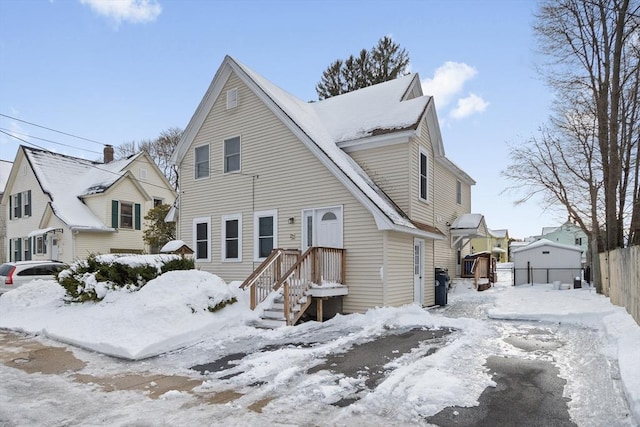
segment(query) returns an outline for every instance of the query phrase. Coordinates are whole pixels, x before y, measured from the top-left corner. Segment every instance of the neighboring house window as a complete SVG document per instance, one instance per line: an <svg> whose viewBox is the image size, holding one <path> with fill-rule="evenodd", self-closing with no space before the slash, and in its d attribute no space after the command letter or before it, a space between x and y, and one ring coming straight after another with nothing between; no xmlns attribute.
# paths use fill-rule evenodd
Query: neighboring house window
<svg viewBox="0 0 640 427"><path fill-rule="evenodd" d="M36 254L45 254L46 252L46 243L44 238L45 237L41 235L36 237L36 243L35 248Z"/></svg>
<svg viewBox="0 0 640 427"><path fill-rule="evenodd" d="M210 231L211 221L209 217L205 217L203 218L195 218L193 221L193 230L195 253L195 259L201 261L210 261Z"/></svg>
<svg viewBox="0 0 640 427"><path fill-rule="evenodd" d="M226 104L227 109L232 109L238 106L238 92L237 88L235 88L228 91L227 92L227 106Z"/></svg>
<svg viewBox="0 0 640 427"><path fill-rule="evenodd" d="M14 262L23 260L22 259L22 239L20 238L15 238L17 239L12 239L10 240L10 244L13 248L12 253L13 260ZM11 247L10 250L11 252Z"/></svg>
<svg viewBox="0 0 640 427"><path fill-rule="evenodd" d="M425 150L420 149L419 154L419 197L421 200L428 201L429 188L428 187L429 181L428 160L428 156Z"/></svg>
<svg viewBox="0 0 640 427"><path fill-rule="evenodd" d="M112 227L115 228L130 229L141 230L141 203L122 202L117 200L112 200Z"/></svg>
<svg viewBox="0 0 640 427"><path fill-rule="evenodd" d="M23 211L22 210L23 216L31 216L32 209L31 208L31 190L29 190L22 193Z"/></svg>
<svg viewBox="0 0 640 427"><path fill-rule="evenodd" d="M582 245L582 238L576 238L575 241L575 245Z"/></svg>
<svg viewBox="0 0 640 427"><path fill-rule="evenodd" d="M254 260L262 260L268 257L277 245L277 210L272 210L270 211L255 212L254 217Z"/></svg>
<svg viewBox="0 0 640 427"><path fill-rule="evenodd" d="M227 215L222 217L222 261L242 261L242 219L240 214L235 215Z"/></svg>
<svg viewBox="0 0 640 427"><path fill-rule="evenodd" d="M24 261L28 261L32 259L31 254L32 254L31 247L31 239L29 238L25 238L23 239L23 243L22 245L24 254L23 259Z"/></svg>
<svg viewBox="0 0 640 427"><path fill-rule="evenodd" d="M224 141L224 173L235 172L240 171L241 162L240 155L240 137L234 137Z"/></svg>
<svg viewBox="0 0 640 427"><path fill-rule="evenodd" d="M461 181L457 180L456 183L456 200L457 204L462 204L462 188Z"/></svg>
<svg viewBox="0 0 640 427"><path fill-rule="evenodd" d="M155 207L159 206L163 204L163 199L158 198L154 198L153 201L153 206Z"/></svg>
<svg viewBox="0 0 640 427"><path fill-rule="evenodd" d="M204 145L195 148L195 179L209 177L209 145Z"/></svg>
<svg viewBox="0 0 640 427"><path fill-rule="evenodd" d="M133 228L133 204L126 202L120 202L120 228L124 228L131 229Z"/></svg>
<svg viewBox="0 0 640 427"><path fill-rule="evenodd" d="M10 212L12 216L12 219L17 219L22 217L22 193L18 193L14 195L10 198L10 202L12 206L10 209Z"/></svg>

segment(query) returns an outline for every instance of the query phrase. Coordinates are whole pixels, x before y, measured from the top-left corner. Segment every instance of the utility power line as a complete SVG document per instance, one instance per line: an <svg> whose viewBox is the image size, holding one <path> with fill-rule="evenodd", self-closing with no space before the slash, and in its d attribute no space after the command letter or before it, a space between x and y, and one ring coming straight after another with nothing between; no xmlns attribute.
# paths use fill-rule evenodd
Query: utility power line
<svg viewBox="0 0 640 427"><path fill-rule="evenodd" d="M103 146L108 145L112 144L107 144L94 140L76 135L61 131L41 125L24 120L4 114L0 113L0 116L24 123L29 125L34 126L54 132L75 138L94 143Z"/></svg>

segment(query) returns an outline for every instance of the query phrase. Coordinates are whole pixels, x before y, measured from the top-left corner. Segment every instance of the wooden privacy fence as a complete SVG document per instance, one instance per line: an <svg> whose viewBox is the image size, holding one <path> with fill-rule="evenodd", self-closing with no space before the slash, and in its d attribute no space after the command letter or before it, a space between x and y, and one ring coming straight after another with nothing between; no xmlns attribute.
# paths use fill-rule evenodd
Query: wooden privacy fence
<svg viewBox="0 0 640 427"><path fill-rule="evenodd" d="M612 251L599 254L602 273L603 293L608 296L613 304L623 307L628 311L640 326L640 246L633 246L628 248L622 248Z"/></svg>

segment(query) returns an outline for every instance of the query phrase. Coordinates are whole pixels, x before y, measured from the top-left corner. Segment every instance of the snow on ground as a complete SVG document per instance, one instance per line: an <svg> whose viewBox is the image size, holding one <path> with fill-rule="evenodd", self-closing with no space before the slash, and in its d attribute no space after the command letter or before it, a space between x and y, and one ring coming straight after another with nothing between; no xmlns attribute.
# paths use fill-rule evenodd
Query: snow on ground
<svg viewBox="0 0 640 427"><path fill-rule="evenodd" d="M484 363L489 355L548 358L560 368L561 377L567 380L565 390L572 419L580 426L603 424L624 426L637 424L624 415L628 408L615 384L619 383L636 421L640 419L640 366L636 363L640 348L640 328L625 311L591 289L553 290L553 285L511 286L510 276L502 278L494 288L477 293L468 281L458 282L449 294L449 306L425 310L413 305L397 308L377 308L362 314L338 316L324 323L311 322L275 330L261 330L248 325L256 316L248 307L248 299L244 292L205 272L172 272L149 282L139 293L112 292L101 303L64 304L62 291L55 282L37 281L0 296L0 328L38 335L99 352L140 361L127 363L76 348L74 355L90 362L83 372L96 375L149 372L195 376L190 367L240 352L247 355L230 365L228 378L214 373L202 376L201 392L235 391L242 397L223 405L199 405L188 392L170 391L157 400L133 398L135 392L108 393L55 376L27 374L0 365L0 393L10 398L0 402L0 415L16 422L26 411L35 425L47 420L49 424L80 425L139 425L191 424L298 424L344 425L365 423L369 425L423 423L425 418L449 406L474 406L485 387L496 386ZM428 342L388 364L391 369L385 380L355 403L343 409L330 405L362 388L363 380L323 371L310 375L306 371L328 356L396 329L416 328L454 327L456 331L435 343ZM526 341L529 334L561 341L559 349L550 344L547 350L527 353L505 342L505 337ZM226 297L234 294L239 301L213 314L205 310L210 298ZM259 415L246 409L249 405L267 397L272 398ZM265 346L281 343L275 349L265 350Z"/></svg>

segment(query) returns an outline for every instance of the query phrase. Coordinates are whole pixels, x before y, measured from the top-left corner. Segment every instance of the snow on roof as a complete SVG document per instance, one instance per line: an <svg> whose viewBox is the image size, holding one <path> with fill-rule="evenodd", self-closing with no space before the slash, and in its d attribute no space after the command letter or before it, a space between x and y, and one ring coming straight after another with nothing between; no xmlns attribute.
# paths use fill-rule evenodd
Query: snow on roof
<svg viewBox="0 0 640 427"><path fill-rule="evenodd" d="M111 162L105 164L24 146L22 147L43 190L51 196L51 206L56 216L71 228L86 230L110 230L82 201L80 197L103 192L125 174L124 168L138 157L134 156L127 159Z"/></svg>
<svg viewBox="0 0 640 427"><path fill-rule="evenodd" d="M492 229L488 231L495 237L498 238L505 238L507 235L508 231L507 229L503 229L495 230Z"/></svg>
<svg viewBox="0 0 640 427"><path fill-rule="evenodd" d="M13 163L9 161L4 160L0 160L0 194L2 194L3 193L7 183L12 167Z"/></svg>
<svg viewBox="0 0 640 427"><path fill-rule="evenodd" d="M362 89L309 104L325 126L335 143L366 137L382 133L408 129L415 129L429 101L430 96L422 96L408 100L401 100L416 75L409 74L391 81L367 87Z"/></svg>
<svg viewBox="0 0 640 427"><path fill-rule="evenodd" d="M160 252L173 252L183 247L183 246L187 246L185 242L181 240L174 240L167 242L160 250Z"/></svg>
<svg viewBox="0 0 640 427"><path fill-rule="evenodd" d="M464 214L455 219L451 226L451 229L473 229L479 227L483 219L483 215L475 213L471 213L467 214Z"/></svg>
<svg viewBox="0 0 640 427"><path fill-rule="evenodd" d="M542 234L540 235L545 235L555 231L560 227L543 227L542 230Z"/></svg>
<svg viewBox="0 0 640 427"><path fill-rule="evenodd" d="M381 111L364 107L376 99L384 105L389 106L393 104L410 103L410 108L401 107L396 109L396 114L390 114L391 118L385 121L385 126L395 129L405 128L408 121L415 123L422 113L429 97L422 97L407 101L401 99L410 80L404 79L400 82L393 81L379 84L353 93L349 96L344 95L334 102L338 105L343 116L336 126L327 126L328 108L322 107L318 108L316 104L322 104L331 100L330 99L316 103L307 103L280 88L236 60L232 59L242 70L318 147L356 186L395 224L413 229L417 228L409 219L381 189L377 187L373 181L353 159L336 145L335 135L345 137L358 135L363 136L376 130L365 126L371 126L371 119ZM400 111L405 112L412 109L415 114L419 109L420 113L407 121L400 118ZM362 120L358 114L360 108L367 112ZM362 99L356 95L361 92L366 92ZM416 99L422 99L423 104L412 102ZM392 100L386 98L392 96Z"/></svg>
<svg viewBox="0 0 640 427"><path fill-rule="evenodd" d="M518 247L512 250L512 253L520 252L523 251L542 247L549 246L561 249L573 250L575 251L582 252L582 249L578 246L567 245L551 241L547 239L541 239L536 241L525 246Z"/></svg>

